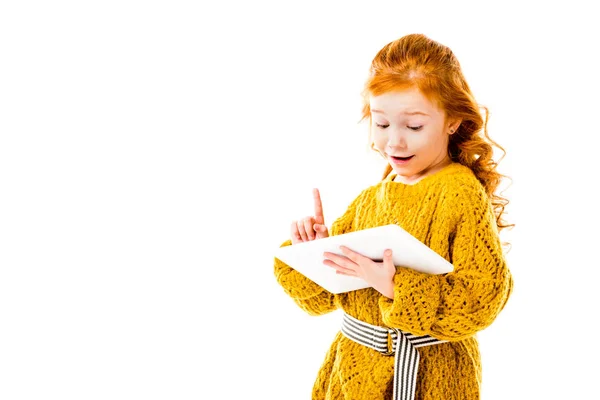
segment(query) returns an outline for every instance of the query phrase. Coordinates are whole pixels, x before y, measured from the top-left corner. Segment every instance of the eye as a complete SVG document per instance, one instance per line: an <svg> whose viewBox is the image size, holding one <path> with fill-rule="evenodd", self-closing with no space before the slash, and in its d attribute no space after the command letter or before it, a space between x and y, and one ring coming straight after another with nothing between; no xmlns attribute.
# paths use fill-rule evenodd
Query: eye
<svg viewBox="0 0 600 400"><path fill-rule="evenodd" d="M421 130L423 127L424 126L419 126L413 127L411 126L407 126L408 128L412 130L417 131ZM374 124L379 128L384 129L388 127L390 125L381 125L377 123Z"/></svg>

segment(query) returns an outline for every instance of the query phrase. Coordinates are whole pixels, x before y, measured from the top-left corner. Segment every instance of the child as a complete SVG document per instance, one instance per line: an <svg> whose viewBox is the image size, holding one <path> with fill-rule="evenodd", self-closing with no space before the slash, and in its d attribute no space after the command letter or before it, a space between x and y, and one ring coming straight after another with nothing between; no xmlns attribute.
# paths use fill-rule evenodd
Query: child
<svg viewBox="0 0 600 400"><path fill-rule="evenodd" d="M364 92L363 120L369 116L371 147L389 162L380 182L363 190L351 203L343 215L333 222L330 233L325 226L319 194L315 189L316 215L292 223L291 238L280 246L396 223L453 264L453 272L439 275L425 274L406 267L394 266L389 255L384 255L383 262L377 262L343 247L338 254L324 253L323 267L335 268L338 273L360 277L372 287L333 295L275 257L274 270L276 279L293 301L311 316L343 309L343 323L325 357L312 391L312 399L480 399L481 367L476 333L490 325L504 307L511 293L513 282L502 251L499 232L505 226L502 216L507 200L494 193L502 179L492 158L494 142L488 137L485 124L458 62L451 50L421 34L410 34L388 44L374 58Z"/></svg>

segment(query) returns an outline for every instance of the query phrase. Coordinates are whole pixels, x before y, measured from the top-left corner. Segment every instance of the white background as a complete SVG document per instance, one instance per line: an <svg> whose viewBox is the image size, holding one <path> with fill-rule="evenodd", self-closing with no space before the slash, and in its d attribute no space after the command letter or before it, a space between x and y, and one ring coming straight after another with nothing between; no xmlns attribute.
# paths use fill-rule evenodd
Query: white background
<svg viewBox="0 0 600 400"><path fill-rule="evenodd" d="M230 2L124 1L56 2L6 1L0 7L0 399L309 399L315 376L341 320L338 312L319 317L306 316L279 288L273 274L273 252L288 236L291 221L312 214L311 188L320 188L328 227L362 189L379 181L385 165L368 147L366 123L360 124L360 94L373 56L387 43L409 33L422 33L452 48L479 103L490 108L489 135L508 150L499 170L514 180L504 194L511 200L506 218L517 225L501 237L513 244L507 256L516 283L512 298L493 325L479 334L483 365L483 399L600 398L596 383L598 350L593 324L598 315L598 218L595 197L598 174L598 26L588 2L502 2L493 7L483 3L375 1Z"/></svg>

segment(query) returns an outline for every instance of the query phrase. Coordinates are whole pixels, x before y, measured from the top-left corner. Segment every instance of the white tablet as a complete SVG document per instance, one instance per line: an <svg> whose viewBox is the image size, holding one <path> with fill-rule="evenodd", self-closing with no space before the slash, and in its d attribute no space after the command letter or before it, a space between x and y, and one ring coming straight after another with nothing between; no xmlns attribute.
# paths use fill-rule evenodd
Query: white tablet
<svg viewBox="0 0 600 400"><path fill-rule="evenodd" d="M382 261L384 251L388 248L392 249L394 265L411 268L418 271L431 274L443 274L453 271L453 265L441 256L396 224L382 226L348 233L282 247L276 250L275 257L279 259L325 289L333 293L341 293L370 287L365 281L356 277L337 274L335 269L323 264L324 257L322 253L327 252L343 255L338 246L343 245L375 261Z"/></svg>

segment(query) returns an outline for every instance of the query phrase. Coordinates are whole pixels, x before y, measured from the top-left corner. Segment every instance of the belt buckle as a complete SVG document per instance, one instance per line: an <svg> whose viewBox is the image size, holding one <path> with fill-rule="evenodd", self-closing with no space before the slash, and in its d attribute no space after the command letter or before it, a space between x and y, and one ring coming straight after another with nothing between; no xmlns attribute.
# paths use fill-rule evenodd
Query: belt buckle
<svg viewBox="0 0 600 400"><path fill-rule="evenodd" d="M391 355L395 353L395 351L393 347L393 339L391 335L394 330L390 328L390 329L387 330L387 342L388 340L387 346L388 350L386 352L382 352L382 354L387 356Z"/></svg>

